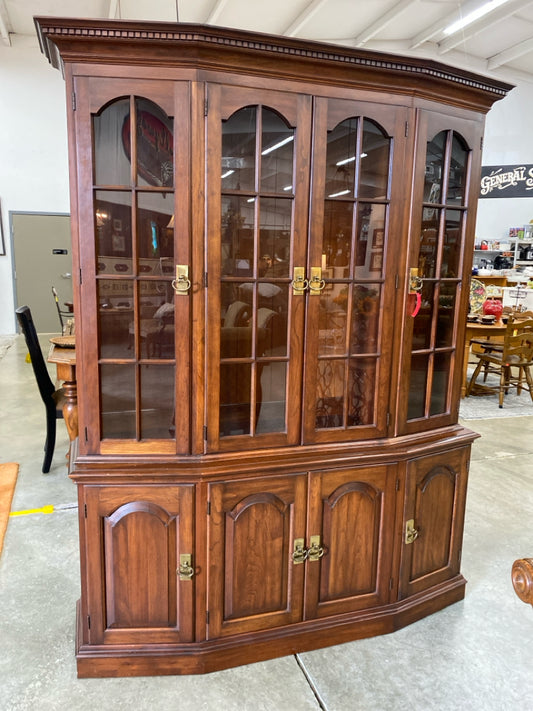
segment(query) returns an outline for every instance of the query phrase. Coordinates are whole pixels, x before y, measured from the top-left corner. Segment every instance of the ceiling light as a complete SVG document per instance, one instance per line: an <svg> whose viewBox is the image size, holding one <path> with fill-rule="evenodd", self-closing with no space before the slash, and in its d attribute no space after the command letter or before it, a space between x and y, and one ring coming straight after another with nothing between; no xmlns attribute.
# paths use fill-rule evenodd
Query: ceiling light
<svg viewBox="0 0 533 711"><path fill-rule="evenodd" d="M335 166L342 166L356 160L356 156L352 156L347 158L346 158L337 162ZM367 156L368 154L364 152L360 154L360 158L368 157Z"/></svg>
<svg viewBox="0 0 533 711"><path fill-rule="evenodd" d="M443 30L444 34L447 36L452 34L472 23L507 2L509 0L490 0L475 10L469 13Z"/></svg>
<svg viewBox="0 0 533 711"><path fill-rule="evenodd" d="M229 170L227 171L221 175L221 179L228 177L236 171L233 170Z"/></svg>
<svg viewBox="0 0 533 711"><path fill-rule="evenodd" d="M286 144L294 140L294 137L295 136L291 135L266 149L262 151L261 155L266 155L276 150Z"/></svg>
<svg viewBox="0 0 533 711"><path fill-rule="evenodd" d="M350 193L350 189L346 189L329 195L327 196L331 198L336 197L338 197Z"/></svg>

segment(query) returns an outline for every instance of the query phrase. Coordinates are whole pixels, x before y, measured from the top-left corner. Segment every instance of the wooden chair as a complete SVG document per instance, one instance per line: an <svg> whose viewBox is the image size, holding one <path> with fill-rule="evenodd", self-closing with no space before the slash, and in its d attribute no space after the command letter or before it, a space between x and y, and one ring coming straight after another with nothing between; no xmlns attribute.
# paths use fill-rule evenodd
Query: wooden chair
<svg viewBox="0 0 533 711"><path fill-rule="evenodd" d="M24 306L16 309L17 319L24 335L30 356L31 362L41 397L45 405L46 411L46 429L45 454L42 469L43 474L49 472L55 446L56 434L56 420L64 417L62 410L65 400L63 388L56 389L50 377L38 339L37 334L29 306Z"/></svg>
<svg viewBox="0 0 533 711"><path fill-rule="evenodd" d="M518 395L524 389L528 391L533 401L533 380L531 375L530 368L533 364L533 319L514 319L510 318L506 330L503 341L503 346L501 351L492 350L478 354L478 361L467 388L466 395L470 396L476 384L476 380L483 368L485 372L494 373L500 375L499 396L499 408L503 407L504 396L508 391L510 387L516 387Z"/></svg>
<svg viewBox="0 0 533 711"><path fill-rule="evenodd" d="M51 288L59 319L61 327L61 331L62 335L69 335L73 333L73 312L71 306L66 302L67 310L63 310L60 306L58 293L55 287L53 285Z"/></svg>

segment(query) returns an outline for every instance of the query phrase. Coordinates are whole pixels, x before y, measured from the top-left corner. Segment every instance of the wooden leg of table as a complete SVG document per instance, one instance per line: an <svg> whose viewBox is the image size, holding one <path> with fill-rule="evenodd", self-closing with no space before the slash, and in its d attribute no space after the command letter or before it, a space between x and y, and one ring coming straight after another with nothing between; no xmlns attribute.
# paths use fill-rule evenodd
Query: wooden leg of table
<svg viewBox="0 0 533 711"><path fill-rule="evenodd" d="M77 387L76 382L68 381L63 382L63 388L65 395L65 403L63 407L63 415L66 425L70 441L75 440L78 436L78 416L77 393Z"/></svg>

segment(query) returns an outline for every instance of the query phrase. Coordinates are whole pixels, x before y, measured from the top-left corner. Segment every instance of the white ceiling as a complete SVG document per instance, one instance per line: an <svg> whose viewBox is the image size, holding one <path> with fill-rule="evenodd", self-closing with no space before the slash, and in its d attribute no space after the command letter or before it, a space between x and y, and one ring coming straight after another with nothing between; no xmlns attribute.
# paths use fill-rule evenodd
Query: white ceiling
<svg viewBox="0 0 533 711"><path fill-rule="evenodd" d="M0 0L0 41L9 46L17 41L17 36L36 36L32 16L41 15L110 18L130 20L176 21L223 26L341 44L348 46L431 58L469 70L498 77L504 80L533 82L533 0L511 0L476 22L448 37L444 35L443 29L456 19L483 4L486 0Z"/></svg>

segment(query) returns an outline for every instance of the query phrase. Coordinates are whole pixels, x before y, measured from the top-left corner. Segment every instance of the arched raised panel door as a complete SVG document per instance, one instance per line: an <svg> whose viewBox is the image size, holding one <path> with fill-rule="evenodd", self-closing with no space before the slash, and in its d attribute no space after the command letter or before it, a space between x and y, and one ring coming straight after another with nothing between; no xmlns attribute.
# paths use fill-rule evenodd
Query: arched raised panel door
<svg viewBox="0 0 533 711"><path fill-rule="evenodd" d="M296 539L305 539L306 475L295 475L280 479L246 480L228 484L213 484L209 487L210 509L208 539L209 570L208 591L209 621L208 634L210 638L267 629L301 621L303 610L304 564L295 564L292 557Z"/></svg>
<svg viewBox="0 0 533 711"><path fill-rule="evenodd" d="M462 120L428 112L421 112L416 157L411 243L409 251L409 266L416 278L413 293L407 296L405 316L399 414L399 430L406 433L451 424L457 421L459 397L463 372L464 314L468 308L471 256L473 252L476 201L478 196L481 153L480 140L483 126L480 121Z"/></svg>
<svg viewBox="0 0 533 711"><path fill-rule="evenodd" d="M309 175L310 129L310 97L279 92L215 86L208 86L207 221L208 228L207 417L207 447L209 451L278 446L298 443L300 436L304 296L291 288L295 267L304 268L306 257Z"/></svg>
<svg viewBox="0 0 533 711"><path fill-rule="evenodd" d="M88 633L91 643L115 644L133 642L150 644L191 641L193 632L193 611L194 573L190 578L180 579L180 554L189 555L194 569L193 505L194 501L194 488L190 486L160 487L131 487L126 494L121 488L105 487L88 488L85 500L86 510L85 529L93 544L91 557L87 560L88 595L87 604Z"/></svg>
<svg viewBox="0 0 533 711"><path fill-rule="evenodd" d="M185 113L177 108L189 102L187 83L136 81L128 83L128 94L113 80L78 79L76 121L81 189L91 198L79 204L79 255L75 255L83 266L80 276L80 302L76 316L83 325L78 331L76 345L82 357L82 377L88 388L80 399L80 452L120 453L139 452L185 453L190 452L188 410L179 404L189 401L190 364L189 325L190 291L176 293L176 264L190 265L189 188L185 181L189 171L189 129ZM90 332L94 338L83 337Z"/></svg>
<svg viewBox="0 0 533 711"><path fill-rule="evenodd" d="M392 355L394 350L395 269L401 270L401 255L406 236L403 226L404 190L409 181L405 158L407 113L404 107L315 98L312 196L307 303L304 437L306 441L327 442L385 436L387 432Z"/></svg>
<svg viewBox="0 0 533 711"><path fill-rule="evenodd" d="M321 473L311 475L310 494L310 515L307 540L311 542L315 536L319 536L323 555L315 560L310 554L307 561L306 598L306 619L344 613L387 603L389 599L393 542L393 524L395 513L395 468L386 466L371 467Z"/></svg>
<svg viewBox="0 0 533 711"><path fill-rule="evenodd" d="M459 574L469 456L469 448L450 451L446 454L420 458L409 462L407 468L406 501L404 520L400 598L406 597L457 576L464 582Z"/></svg>

